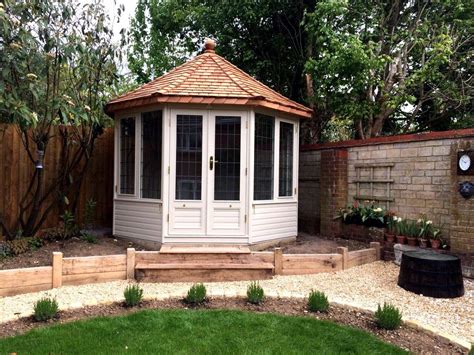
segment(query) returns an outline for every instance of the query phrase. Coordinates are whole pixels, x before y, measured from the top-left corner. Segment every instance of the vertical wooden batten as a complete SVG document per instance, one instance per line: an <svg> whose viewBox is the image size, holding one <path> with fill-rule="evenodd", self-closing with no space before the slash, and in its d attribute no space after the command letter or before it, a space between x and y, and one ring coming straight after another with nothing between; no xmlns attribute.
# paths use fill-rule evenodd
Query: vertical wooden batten
<svg viewBox="0 0 474 355"><path fill-rule="evenodd" d="M337 253L342 255L342 270L348 269L348 263L349 255L348 248L346 247L337 247Z"/></svg>
<svg viewBox="0 0 474 355"><path fill-rule="evenodd" d="M53 252L52 271L52 288L57 288L62 286L62 279L63 257L63 253L61 252Z"/></svg>
<svg viewBox="0 0 474 355"><path fill-rule="evenodd" d="M135 249L133 248L127 248L126 268L126 275L127 280L134 280L135 278Z"/></svg>

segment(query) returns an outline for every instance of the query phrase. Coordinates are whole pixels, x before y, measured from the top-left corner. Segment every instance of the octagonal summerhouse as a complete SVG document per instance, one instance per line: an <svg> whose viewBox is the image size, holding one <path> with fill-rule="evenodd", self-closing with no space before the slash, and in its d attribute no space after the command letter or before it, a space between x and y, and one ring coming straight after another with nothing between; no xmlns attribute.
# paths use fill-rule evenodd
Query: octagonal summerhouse
<svg viewBox="0 0 474 355"><path fill-rule="evenodd" d="M298 154L299 120L311 118L311 109L286 98L253 78L215 53L215 42L207 39L203 53L164 75L126 94L114 99L107 104L106 112L116 120L115 161L115 183L113 221L113 234L119 237L168 244L210 245L215 244L251 245L291 239L297 235L298 205Z"/></svg>

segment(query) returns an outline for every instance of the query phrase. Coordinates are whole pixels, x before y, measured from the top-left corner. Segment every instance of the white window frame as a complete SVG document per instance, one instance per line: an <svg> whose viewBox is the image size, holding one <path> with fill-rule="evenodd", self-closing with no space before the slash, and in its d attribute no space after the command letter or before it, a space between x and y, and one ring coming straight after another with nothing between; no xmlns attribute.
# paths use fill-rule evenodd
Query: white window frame
<svg viewBox="0 0 474 355"><path fill-rule="evenodd" d="M139 191L139 177L137 173L137 160L139 159L138 152L137 148L141 131L140 127L139 114L127 114L119 117L116 132L117 139L116 156L117 167L116 172L117 172L116 189L116 196L122 199L137 199L137 191ZM135 123L135 155L134 174L135 172L134 181L134 190L133 194L127 194L121 192L121 149L121 120L130 118L134 119Z"/></svg>
<svg viewBox="0 0 474 355"><path fill-rule="evenodd" d="M275 192L276 200L282 200L286 201L290 200L290 201L295 199L295 189L297 185L296 181L297 183L295 171L298 167L297 166L297 153L296 149L298 149L298 138L297 140L299 130L298 129L298 123L293 120L286 119L282 118L277 118L278 134L277 139L278 137L278 151L275 159L278 158L277 162L276 177ZM294 133L293 142L293 154L292 165L293 163L292 172L292 188L290 196L279 196L279 175L280 171L279 162L280 164L279 157L280 133L280 123L282 122L287 123L293 125L293 135Z"/></svg>

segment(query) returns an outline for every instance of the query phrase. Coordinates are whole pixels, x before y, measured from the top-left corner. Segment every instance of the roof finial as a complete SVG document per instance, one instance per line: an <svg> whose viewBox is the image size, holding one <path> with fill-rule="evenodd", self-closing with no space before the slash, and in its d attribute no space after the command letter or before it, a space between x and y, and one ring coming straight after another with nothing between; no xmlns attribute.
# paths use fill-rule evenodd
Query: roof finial
<svg viewBox="0 0 474 355"><path fill-rule="evenodd" d="M216 44L214 40L209 38L206 38L204 42L204 46L205 52L214 52L214 50L216 46Z"/></svg>

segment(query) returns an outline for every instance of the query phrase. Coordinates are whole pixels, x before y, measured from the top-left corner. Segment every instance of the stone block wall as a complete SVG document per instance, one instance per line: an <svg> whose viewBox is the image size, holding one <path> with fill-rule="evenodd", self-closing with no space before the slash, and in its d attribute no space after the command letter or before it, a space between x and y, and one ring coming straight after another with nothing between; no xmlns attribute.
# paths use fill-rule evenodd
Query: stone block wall
<svg viewBox="0 0 474 355"><path fill-rule="evenodd" d="M308 231L306 226L316 220L321 220L321 234L329 234L331 229L323 228L324 222L333 217L344 200L334 191L346 191L345 202L351 204L356 196L379 197L378 205L384 205L404 218L417 219L424 214L442 229L444 237L449 240L452 250L457 252L474 253L474 198L464 199L458 192L459 182L466 181L474 182L474 176L458 176L457 171L457 157L459 151L474 149L474 129L465 130L376 138L363 141L353 141L304 146L300 155L300 176L303 180L310 175L312 180L301 181L299 199L300 230ZM341 176L347 158L346 180ZM347 150L347 157L336 155L340 150ZM338 157L342 161L339 166Z"/></svg>

